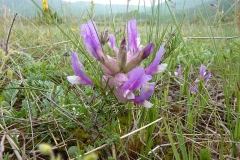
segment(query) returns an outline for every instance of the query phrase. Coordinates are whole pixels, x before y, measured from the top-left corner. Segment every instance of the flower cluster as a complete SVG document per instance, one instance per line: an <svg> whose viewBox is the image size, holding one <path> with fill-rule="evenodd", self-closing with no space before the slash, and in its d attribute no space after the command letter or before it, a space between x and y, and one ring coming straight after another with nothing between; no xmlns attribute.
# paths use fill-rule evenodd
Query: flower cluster
<svg viewBox="0 0 240 160"><path fill-rule="evenodd" d="M203 80L203 82L206 83L211 77L211 73L206 73L206 67L207 66L201 65L199 71L199 77L194 81L194 85L189 87L191 88L189 89L190 93L194 93L198 92L198 84L202 78ZM177 71L174 73L177 78L181 79L183 78L182 71L182 67L183 66L179 65Z"/></svg>
<svg viewBox="0 0 240 160"><path fill-rule="evenodd" d="M84 39L84 43L89 54L101 63L102 68L105 74L102 78L103 84L108 85L108 88L114 89L114 94L119 101L124 103L130 101L141 105L145 107L149 108L153 105L147 101L149 99L153 92L155 84L154 82L148 82L152 79L152 75L162 72L167 68L167 64L160 64L160 62L164 52L164 45L162 45L156 54L155 58L152 62L148 67L144 68L140 66L142 61L148 57L154 50L154 43L152 42L144 47L140 45L140 36L137 32L136 21L135 19L128 21L126 28L128 35L128 39L124 38L121 42L119 48L117 48L115 42L115 38L113 34L108 34L108 31L106 30L99 35L95 24L93 21L89 21L81 26L81 35ZM76 53L72 52L72 66L74 71L76 75L66 77L71 84L75 84L79 83L83 85L94 85L93 81L84 73L84 66L80 62ZM107 43L108 42L109 46L114 53L114 56L106 55L103 51L101 44ZM140 90L140 95L135 95L135 91Z"/></svg>
<svg viewBox="0 0 240 160"><path fill-rule="evenodd" d="M211 73L208 73L207 75L206 70L206 66L202 65L201 64L199 71L199 79L198 77L195 81L195 85L191 87L190 88L190 93L194 93L198 92L198 84L202 78L203 80L203 82L207 82L210 78L211 77Z"/></svg>

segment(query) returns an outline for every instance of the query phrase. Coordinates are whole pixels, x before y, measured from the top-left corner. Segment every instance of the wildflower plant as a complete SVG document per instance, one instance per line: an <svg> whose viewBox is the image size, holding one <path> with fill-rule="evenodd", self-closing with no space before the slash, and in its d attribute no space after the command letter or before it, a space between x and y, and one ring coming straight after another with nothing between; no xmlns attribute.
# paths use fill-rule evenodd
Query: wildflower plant
<svg viewBox="0 0 240 160"><path fill-rule="evenodd" d="M208 82L211 77L211 73L206 73L206 66L202 65L201 65L199 69L199 77L195 79L194 84L191 86L190 86L189 90L191 94L197 93L199 91L198 87L199 89L199 83L204 83ZM174 72L175 76L180 79L183 79L182 71L182 67L183 66L179 65L176 72Z"/></svg>
<svg viewBox="0 0 240 160"><path fill-rule="evenodd" d="M206 66L202 65L201 65L199 69L199 77L194 81L195 85L190 87L190 93L194 93L198 92L199 85L197 85L201 82L205 83L205 82L209 81L210 77L211 77L211 73L206 73Z"/></svg>
<svg viewBox="0 0 240 160"><path fill-rule="evenodd" d="M38 16L39 18L43 18L46 23L52 23L52 19L53 20L56 22L60 23L62 22L62 18L59 16L57 12L52 12L52 10L51 10L49 5L48 0L42 0L42 11L41 9L42 15L38 12ZM34 0L33 3L35 3Z"/></svg>
<svg viewBox="0 0 240 160"><path fill-rule="evenodd" d="M140 45L140 36L137 31L136 20L132 18L127 24L126 29L128 34L127 39L124 37L121 42L119 48L117 48L114 35L109 33L106 29L100 36L98 33L96 23L90 20L85 24L81 24L81 35L84 40L84 44L89 54L95 59L100 62L104 74L102 77L102 84L106 86L106 88L112 90L118 101L124 103L128 102L132 102L136 104L139 104L144 107L148 108L152 107L153 104L148 101L152 94L155 86L155 82L150 82L153 75L163 72L166 68L168 64L159 64L163 55L164 51L164 43L157 52L154 59L150 65L144 68L141 64L147 58L153 53L154 49L154 44L155 43L151 42L145 46ZM95 85L90 75L86 75L84 72L84 67L80 61L79 62L78 55L74 52L72 52L72 67L76 75L67 77L68 81L72 84ZM108 42L110 49L114 54L113 55L104 53L102 45L106 43Z"/></svg>

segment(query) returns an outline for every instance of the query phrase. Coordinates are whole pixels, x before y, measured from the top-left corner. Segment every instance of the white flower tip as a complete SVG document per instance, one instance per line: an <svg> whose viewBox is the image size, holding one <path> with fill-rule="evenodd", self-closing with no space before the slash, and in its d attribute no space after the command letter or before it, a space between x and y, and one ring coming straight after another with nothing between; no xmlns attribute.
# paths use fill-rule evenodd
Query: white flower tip
<svg viewBox="0 0 240 160"><path fill-rule="evenodd" d="M127 96L126 98L130 100L133 99L135 99L135 96L131 91Z"/></svg>
<svg viewBox="0 0 240 160"><path fill-rule="evenodd" d="M79 77L77 76L67 76L67 80L72 84L79 84Z"/></svg>
<svg viewBox="0 0 240 160"><path fill-rule="evenodd" d="M159 66L159 71L162 72L167 68L167 64L165 63L160 65Z"/></svg>
<svg viewBox="0 0 240 160"><path fill-rule="evenodd" d="M151 72L151 74L157 74L162 72L166 70L167 66L167 64L166 63L158 65L156 69Z"/></svg>
<svg viewBox="0 0 240 160"><path fill-rule="evenodd" d="M153 104L146 100L145 100L142 102L141 102L140 106L141 105L146 108L150 108L154 105Z"/></svg>
<svg viewBox="0 0 240 160"><path fill-rule="evenodd" d="M128 90L127 90L123 93L123 97L128 98L126 99L130 100L135 98L135 96L132 91Z"/></svg>

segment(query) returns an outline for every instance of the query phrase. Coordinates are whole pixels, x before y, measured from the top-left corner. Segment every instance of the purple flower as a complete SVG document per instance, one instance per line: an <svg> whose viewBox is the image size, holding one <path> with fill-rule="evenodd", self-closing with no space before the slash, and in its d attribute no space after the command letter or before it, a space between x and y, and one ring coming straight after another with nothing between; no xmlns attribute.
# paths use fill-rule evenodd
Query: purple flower
<svg viewBox="0 0 240 160"><path fill-rule="evenodd" d="M199 79L198 77L195 81L196 84L194 86L190 87L190 93L194 93L198 92L198 84L200 81L200 79L203 79L204 82L206 82L210 79L211 75L211 73L206 74L206 66L202 65L201 64L199 71Z"/></svg>
<svg viewBox="0 0 240 160"><path fill-rule="evenodd" d="M200 78L204 77L205 73L206 75L206 66L202 65L200 67L199 73L199 77L202 77Z"/></svg>
<svg viewBox="0 0 240 160"><path fill-rule="evenodd" d="M76 75L74 76L69 76L67 77L68 81L72 84L76 84L89 85L93 85L93 83L89 77L87 77L87 75L83 72L84 68L84 67L80 62L78 58L78 55L74 52L72 52L72 67Z"/></svg>
<svg viewBox="0 0 240 160"><path fill-rule="evenodd" d="M147 58L154 50L154 44L155 43L151 42L146 46L144 47L140 53L140 58L143 60Z"/></svg>
<svg viewBox="0 0 240 160"><path fill-rule="evenodd" d="M139 103L139 104L145 100L144 98L150 97L149 94L149 92L146 92L142 91L141 96L141 97L138 97L135 101L135 96L133 92L146 84L146 82L147 82L152 79L152 76L150 75L146 75L144 69L142 68L135 68L129 73L129 77L127 81L124 75L118 75L120 76L114 78L118 79L120 79L123 81L115 80L115 82L120 82L118 85L118 86L114 91L114 93L117 98L120 102L126 102L130 100L131 100L134 102ZM121 81L123 83L121 86ZM114 82L110 84L110 85L114 83ZM148 95L146 95L147 93Z"/></svg>
<svg viewBox="0 0 240 160"><path fill-rule="evenodd" d="M147 46L143 47L140 44L140 36L137 32L136 20L134 19L129 21L126 27L128 35L128 42L124 48L126 53L126 65L123 65L123 63L119 64L120 65L119 68L125 73L127 73L133 69L139 66L143 60L147 58L154 50L154 46L153 42L150 42ZM123 45L121 42L120 49L117 49L115 46L115 39L114 35L110 35L109 40L109 45L112 50L116 51L117 56L119 57L119 54L123 55L124 54L120 54L124 52L123 49L121 49ZM125 37L122 42L124 41Z"/></svg>
<svg viewBox="0 0 240 160"><path fill-rule="evenodd" d="M146 84L142 86L140 94L141 95L135 96L134 103L137 103L147 108L151 108L152 106L152 104L146 100L150 98L154 90L155 83L154 82L152 83L146 83Z"/></svg>
<svg viewBox="0 0 240 160"><path fill-rule="evenodd" d="M211 73L206 74L206 66L202 65L201 64L199 71L199 79L198 77L195 81L197 84L200 80L200 78L204 78L204 82L206 82L210 79L211 75Z"/></svg>
<svg viewBox="0 0 240 160"><path fill-rule="evenodd" d="M164 52L164 43L160 48L158 52L157 51L156 56L152 63L145 69L146 74L156 74L162 72L166 69L167 65L168 64L163 64L159 65L160 62Z"/></svg>
<svg viewBox="0 0 240 160"><path fill-rule="evenodd" d="M126 27L127 33L127 41L124 37L118 49L116 46L115 38L113 34L108 34L107 30L98 35L97 27L93 21L89 21L85 24L81 25L81 35L84 39L84 43L86 47L88 52L97 60L101 63L102 68L105 74L102 78L102 84L108 89L114 89L114 94L119 101L124 103L129 101L134 103L139 104L145 107L149 108L153 105L146 100L149 99L153 92L155 83L147 83L152 79L152 75L161 72L165 70L167 66L166 64L159 64L163 55L164 49L164 44L156 54L156 56L152 63L145 69L140 67L142 61L147 58L153 53L154 49L154 44L155 43L151 42L144 47L140 45L140 36L137 32L136 20L132 18L128 23ZM83 65L79 61L77 56L74 52L72 55L72 65L76 76L69 76L67 77L70 83L74 84L79 83L85 85L94 85L90 78L85 75L83 71L84 69ZM106 41L114 54L111 56L104 53L102 49L101 44L105 44ZM135 96L135 91L140 91L140 94ZM99 40L99 36L101 39L101 43Z"/></svg>
<svg viewBox="0 0 240 160"><path fill-rule="evenodd" d="M121 87L127 80L128 82L128 77L127 75L122 73L118 73L118 74L114 76L116 77L110 77L105 75L104 74L103 79L102 81L105 87L106 83L110 89L116 87Z"/></svg>
<svg viewBox="0 0 240 160"><path fill-rule="evenodd" d="M154 44L152 42L150 43L140 51L140 53L134 57L133 57L128 61L126 65L123 69L124 72L126 73L130 71L134 68L138 67L144 59L145 59L153 52L154 48Z"/></svg>
<svg viewBox="0 0 240 160"><path fill-rule="evenodd" d="M182 68L182 67L183 66L179 65L177 71L176 73L175 71L175 76L179 78L183 77L182 76L181 74Z"/></svg>
<svg viewBox="0 0 240 160"><path fill-rule="evenodd" d="M141 87L144 84L148 81L152 79L152 76L150 75L145 74L145 72L143 68L137 68L133 69L130 73L130 75L128 81L122 85L121 89L126 91L130 90L128 91L134 91Z"/></svg>
<svg viewBox="0 0 240 160"><path fill-rule="evenodd" d="M195 85L191 87L190 88L190 93L194 93L198 92L198 84Z"/></svg>
<svg viewBox="0 0 240 160"><path fill-rule="evenodd" d="M97 28L94 22L92 21L88 21L87 24L82 24L81 27L81 37L82 35L84 39L84 43L86 47L88 52L96 59L100 61L103 58L101 57L105 57L104 53L102 51L101 44L100 44L98 35Z"/></svg>
<svg viewBox="0 0 240 160"><path fill-rule="evenodd" d="M211 73L209 73L205 75L204 78L204 82L210 81L209 80L211 76Z"/></svg>
<svg viewBox="0 0 240 160"><path fill-rule="evenodd" d="M133 19L129 21L127 25L128 39L128 43L129 51L133 53L134 53L138 52L138 48L137 39L138 37L136 25L136 19Z"/></svg>
<svg viewBox="0 0 240 160"><path fill-rule="evenodd" d="M109 34L109 43L108 43L111 49L114 50L116 49L115 42L115 38L113 34Z"/></svg>

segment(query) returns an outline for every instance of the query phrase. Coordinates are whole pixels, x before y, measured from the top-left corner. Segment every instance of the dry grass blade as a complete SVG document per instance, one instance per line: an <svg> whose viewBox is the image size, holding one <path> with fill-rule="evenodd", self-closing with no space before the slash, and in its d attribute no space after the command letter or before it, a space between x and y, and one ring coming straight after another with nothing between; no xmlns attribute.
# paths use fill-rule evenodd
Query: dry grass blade
<svg viewBox="0 0 240 160"><path fill-rule="evenodd" d="M18 147L9 135L6 135L6 137L14 152L18 160L22 160L22 158L18 150L20 149Z"/></svg>
<svg viewBox="0 0 240 160"><path fill-rule="evenodd" d="M156 120L138 129L131 132L120 137L120 139L122 139L127 138L127 137L136 133L154 124L162 120L162 118L160 118ZM85 153L85 155L92 153L103 148L107 146L107 144L105 144L101 146L94 149L90 151Z"/></svg>
<svg viewBox="0 0 240 160"><path fill-rule="evenodd" d="M184 37L184 39L211 39L224 40L226 39L227 40L231 39L240 38L239 36L234 36L230 37Z"/></svg>
<svg viewBox="0 0 240 160"><path fill-rule="evenodd" d="M1 140L0 147L0 159L3 159L4 146L5 134L4 134Z"/></svg>

